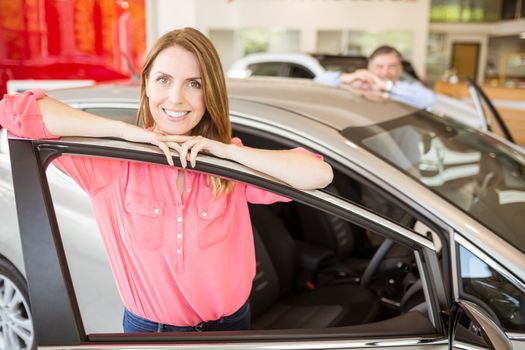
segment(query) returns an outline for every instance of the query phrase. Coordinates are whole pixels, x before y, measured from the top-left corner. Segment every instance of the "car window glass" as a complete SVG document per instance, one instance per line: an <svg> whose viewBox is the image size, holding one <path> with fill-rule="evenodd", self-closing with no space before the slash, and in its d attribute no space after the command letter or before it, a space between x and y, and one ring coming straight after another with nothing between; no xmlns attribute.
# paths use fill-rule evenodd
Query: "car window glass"
<svg viewBox="0 0 525 350"><path fill-rule="evenodd" d="M350 333L353 326L369 324L359 331L381 335L383 328L373 322L392 320L389 327L400 330L403 334L426 334L434 332L428 317L428 308L413 250L395 242L384 256L370 267L369 263L385 240L382 236L363 227L305 204L280 202L266 205L249 205L255 247L256 267L250 298L253 330L290 329L313 329L320 330L336 327L346 327ZM65 253L84 327L88 334L122 332L123 303L120 298L105 247L114 243L101 235L93 212L99 198L118 196L111 188L113 182L129 186L126 172L130 164L144 167L148 164L113 160L119 164L109 164L108 158L92 158L68 156L59 158L53 164L67 169L83 169L101 178L82 186L100 186L93 191L92 199L76 184L57 177L57 171L47 170L48 181ZM168 212L171 204L159 201L150 190L140 202L125 201L125 212L151 217ZM140 242L141 249L156 249L157 239L143 234L141 229L141 236L122 237L125 245ZM212 221L223 215L222 211L211 208L203 219ZM218 242L204 238L198 249L209 249ZM275 317L285 306L286 317ZM368 271L369 276L364 286L361 278ZM85 172L73 175L82 182ZM132 193L143 191L142 185Z"/></svg>
<svg viewBox="0 0 525 350"><path fill-rule="evenodd" d="M312 79L314 78L314 74L310 71L304 67L294 64L290 64L290 72L289 77L302 78Z"/></svg>
<svg viewBox="0 0 525 350"><path fill-rule="evenodd" d="M382 190L372 185L366 183L356 175L347 171L343 172L339 170L340 166L337 164L331 164L334 170L334 177L332 183L326 188L332 193L352 202L365 207L369 210L393 220L399 224L414 230L427 238L432 239L439 252L442 245L438 234L435 229L431 228L426 224L408 213L400 203L386 196ZM281 137L272 137L267 132L264 135L254 134L252 130L237 130L234 124L234 135L241 138L244 144L249 146L270 149L283 149L293 147L304 147L304 145L299 144L286 140ZM329 158L324 160L330 162ZM369 238L373 240L374 236Z"/></svg>
<svg viewBox="0 0 525 350"><path fill-rule="evenodd" d="M281 74L283 63L279 62L265 62L267 63L262 63L252 64L247 67L251 71L251 75L256 76L281 76Z"/></svg>
<svg viewBox="0 0 525 350"><path fill-rule="evenodd" d="M0 125L0 154L4 154L6 155L9 153L8 148L8 142L7 133L7 129L3 128L2 129Z"/></svg>
<svg viewBox="0 0 525 350"><path fill-rule="evenodd" d="M94 214L89 196L69 177L70 181L64 181L65 173L53 162L46 172L58 223L76 296L86 333L109 332L121 332L123 306L119 296L109 262Z"/></svg>
<svg viewBox="0 0 525 350"><path fill-rule="evenodd" d="M126 122L131 124L135 124L137 115L137 109L127 108L85 108L83 110L89 113L92 113L96 115L107 117L112 119Z"/></svg>
<svg viewBox="0 0 525 350"><path fill-rule="evenodd" d="M460 262L461 289L468 297L473 298L481 304L489 308L493 316L496 316L504 330L511 331L521 332L525 331L525 293L512 284L503 276L470 251L463 246L459 246Z"/></svg>
<svg viewBox="0 0 525 350"><path fill-rule="evenodd" d="M499 141L479 133L475 130L449 119L439 117L426 112L420 112L376 125L348 129L344 131L345 136L419 181L424 185L464 211L525 253L525 236L521 234L525 221L523 213L525 209L525 156Z"/></svg>

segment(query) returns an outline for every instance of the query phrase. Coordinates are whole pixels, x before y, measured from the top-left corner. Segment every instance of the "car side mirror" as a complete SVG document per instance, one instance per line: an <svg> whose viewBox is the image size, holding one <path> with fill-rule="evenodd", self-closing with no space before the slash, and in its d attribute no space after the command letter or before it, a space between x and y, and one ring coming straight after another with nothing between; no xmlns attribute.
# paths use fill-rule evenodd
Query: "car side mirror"
<svg viewBox="0 0 525 350"><path fill-rule="evenodd" d="M470 323L469 329L471 333L471 340L476 342L474 338L478 335L482 337L489 349L498 350L512 350L513 348L512 344L505 333L481 307L471 302L464 300L459 300L454 303L451 314L449 333L449 349L457 349L454 344L457 340L459 332L457 332L461 326L460 319L465 316L469 319Z"/></svg>

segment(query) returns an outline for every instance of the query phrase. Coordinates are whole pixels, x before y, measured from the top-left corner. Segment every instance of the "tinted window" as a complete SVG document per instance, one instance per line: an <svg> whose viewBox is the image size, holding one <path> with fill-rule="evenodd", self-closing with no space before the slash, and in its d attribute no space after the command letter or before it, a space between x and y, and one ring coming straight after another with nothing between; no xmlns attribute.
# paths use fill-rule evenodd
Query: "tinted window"
<svg viewBox="0 0 525 350"><path fill-rule="evenodd" d="M307 69L301 66L293 64L291 64L290 66L290 70L289 77L302 78L314 79L314 74L310 71Z"/></svg>
<svg viewBox="0 0 525 350"><path fill-rule="evenodd" d="M487 305L495 314L503 327L509 331L525 331L525 293L512 284L505 278L468 250L460 245L461 284L463 293L465 293Z"/></svg>
<svg viewBox="0 0 525 350"><path fill-rule="evenodd" d="M279 76L281 75L282 67L283 63L277 62L269 62L267 63L261 63L249 65L248 68L251 72L252 77L253 76Z"/></svg>
<svg viewBox="0 0 525 350"><path fill-rule="evenodd" d="M485 225L525 253L525 236L522 231L525 226L525 155L488 136L449 119L438 117L426 112L421 112L375 125L344 130L345 136L411 176Z"/></svg>

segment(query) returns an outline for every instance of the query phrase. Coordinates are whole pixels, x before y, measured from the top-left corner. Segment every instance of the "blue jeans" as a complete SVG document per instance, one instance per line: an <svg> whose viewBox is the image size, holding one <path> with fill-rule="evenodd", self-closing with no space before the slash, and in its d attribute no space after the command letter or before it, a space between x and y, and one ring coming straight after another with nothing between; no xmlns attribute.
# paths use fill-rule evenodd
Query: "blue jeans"
<svg viewBox="0 0 525 350"><path fill-rule="evenodd" d="M172 332L217 331L240 330L248 330L250 327L250 309L249 304L247 301L240 309L231 315L222 317L217 320L202 322L195 326L175 326L147 320L130 312L130 311L125 308L123 322L123 328L125 333L149 333Z"/></svg>

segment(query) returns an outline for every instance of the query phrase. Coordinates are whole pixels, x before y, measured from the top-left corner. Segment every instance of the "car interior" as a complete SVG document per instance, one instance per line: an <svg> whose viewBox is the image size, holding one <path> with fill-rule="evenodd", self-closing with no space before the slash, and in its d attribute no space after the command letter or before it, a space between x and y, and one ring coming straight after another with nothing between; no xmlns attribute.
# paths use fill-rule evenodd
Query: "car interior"
<svg viewBox="0 0 525 350"><path fill-rule="evenodd" d="M249 205L255 239L257 270L250 299L254 329L299 329L355 326L386 320L412 312L427 317L426 302L413 250L407 247L338 217L298 202L268 205ZM324 190L373 210L425 235L432 235L432 231L401 208L395 207L374 191L334 169L334 181ZM235 133L246 145L272 149L287 148L291 146L238 129Z"/></svg>

